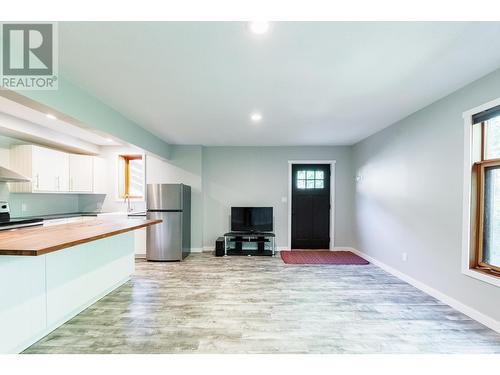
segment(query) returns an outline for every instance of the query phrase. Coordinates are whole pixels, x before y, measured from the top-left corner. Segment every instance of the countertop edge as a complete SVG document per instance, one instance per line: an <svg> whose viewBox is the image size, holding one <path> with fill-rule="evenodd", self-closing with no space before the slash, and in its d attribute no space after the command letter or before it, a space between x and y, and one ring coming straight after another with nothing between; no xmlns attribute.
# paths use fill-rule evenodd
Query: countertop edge
<svg viewBox="0 0 500 375"><path fill-rule="evenodd" d="M39 256L44 255L61 250L86 243L124 233L139 229L160 223L163 221L161 220L149 220L135 225L99 234L68 242L63 242L60 244L37 250L33 249L13 250L5 250L0 248L0 256ZM75 225L73 224L61 224L61 226L68 225Z"/></svg>

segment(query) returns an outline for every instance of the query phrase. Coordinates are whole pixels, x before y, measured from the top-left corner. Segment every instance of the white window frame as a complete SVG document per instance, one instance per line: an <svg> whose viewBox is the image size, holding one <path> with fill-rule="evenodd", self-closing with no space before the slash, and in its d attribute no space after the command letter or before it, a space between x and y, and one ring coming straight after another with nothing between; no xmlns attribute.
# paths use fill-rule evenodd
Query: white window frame
<svg viewBox="0 0 500 375"><path fill-rule="evenodd" d="M464 112L463 114L464 122L464 168L463 191L463 216L462 239L462 273L468 276L496 286L500 287L500 277L496 277L470 268L471 244L470 245L471 238L470 234L471 226L471 191L473 158L472 157L472 119L473 115L500 105L500 98L491 101Z"/></svg>

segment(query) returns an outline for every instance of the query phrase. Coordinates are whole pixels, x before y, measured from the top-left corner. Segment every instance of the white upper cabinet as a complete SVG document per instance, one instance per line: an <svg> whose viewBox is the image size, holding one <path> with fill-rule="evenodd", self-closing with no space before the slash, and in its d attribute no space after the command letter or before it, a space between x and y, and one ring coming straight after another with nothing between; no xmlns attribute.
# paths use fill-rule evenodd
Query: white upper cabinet
<svg viewBox="0 0 500 375"><path fill-rule="evenodd" d="M56 185L54 191L59 192L69 192L69 154L63 152L51 150L51 158L53 161L53 166L55 177L55 181Z"/></svg>
<svg viewBox="0 0 500 375"><path fill-rule="evenodd" d="M69 154L69 191L74 192L93 192L93 157L86 155Z"/></svg>
<svg viewBox="0 0 500 375"><path fill-rule="evenodd" d="M31 161L32 166L31 171L24 171L25 174L32 179L32 191L48 192L49 191L58 191L57 186L58 174L54 165L53 164L57 159L55 150L47 149L34 146L18 146L18 151L22 151L18 154L28 165ZM11 164L15 158L11 158Z"/></svg>
<svg viewBox="0 0 500 375"><path fill-rule="evenodd" d="M69 189L69 155L63 152L47 148L31 145L14 146L11 150L10 165L12 169L30 178L32 182L22 183L10 183L10 189L13 192L67 192Z"/></svg>
<svg viewBox="0 0 500 375"><path fill-rule="evenodd" d="M31 182L9 183L11 192L73 192L90 193L94 192L94 157L85 155L70 154L60 151L34 145L20 145L11 147L10 154L10 167L15 171L31 178Z"/></svg>
<svg viewBox="0 0 500 375"><path fill-rule="evenodd" d="M93 160L93 192L97 194L106 194L108 186L107 185L108 178L107 173L107 165L105 159L94 155Z"/></svg>

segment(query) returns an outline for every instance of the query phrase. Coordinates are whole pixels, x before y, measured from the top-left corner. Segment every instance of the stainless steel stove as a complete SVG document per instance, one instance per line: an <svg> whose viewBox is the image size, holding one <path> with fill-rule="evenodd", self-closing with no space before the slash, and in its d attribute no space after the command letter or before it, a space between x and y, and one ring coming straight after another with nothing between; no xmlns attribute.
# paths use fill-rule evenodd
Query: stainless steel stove
<svg viewBox="0 0 500 375"><path fill-rule="evenodd" d="M25 219L21 218L13 219L10 218L10 210L8 202L0 201L0 231L25 227L41 225L43 224L43 218L33 218Z"/></svg>

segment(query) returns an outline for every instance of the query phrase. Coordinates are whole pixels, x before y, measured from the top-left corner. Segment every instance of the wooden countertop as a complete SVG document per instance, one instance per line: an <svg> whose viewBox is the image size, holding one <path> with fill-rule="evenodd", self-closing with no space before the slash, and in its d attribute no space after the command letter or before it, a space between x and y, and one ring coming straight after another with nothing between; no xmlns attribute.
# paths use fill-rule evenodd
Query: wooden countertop
<svg viewBox="0 0 500 375"><path fill-rule="evenodd" d="M101 239L134 230L156 224L162 220L131 219L123 219L97 218L79 222L48 226L42 226L27 228L21 228L13 230L0 231L0 255L36 256L45 254L92 241Z"/></svg>

